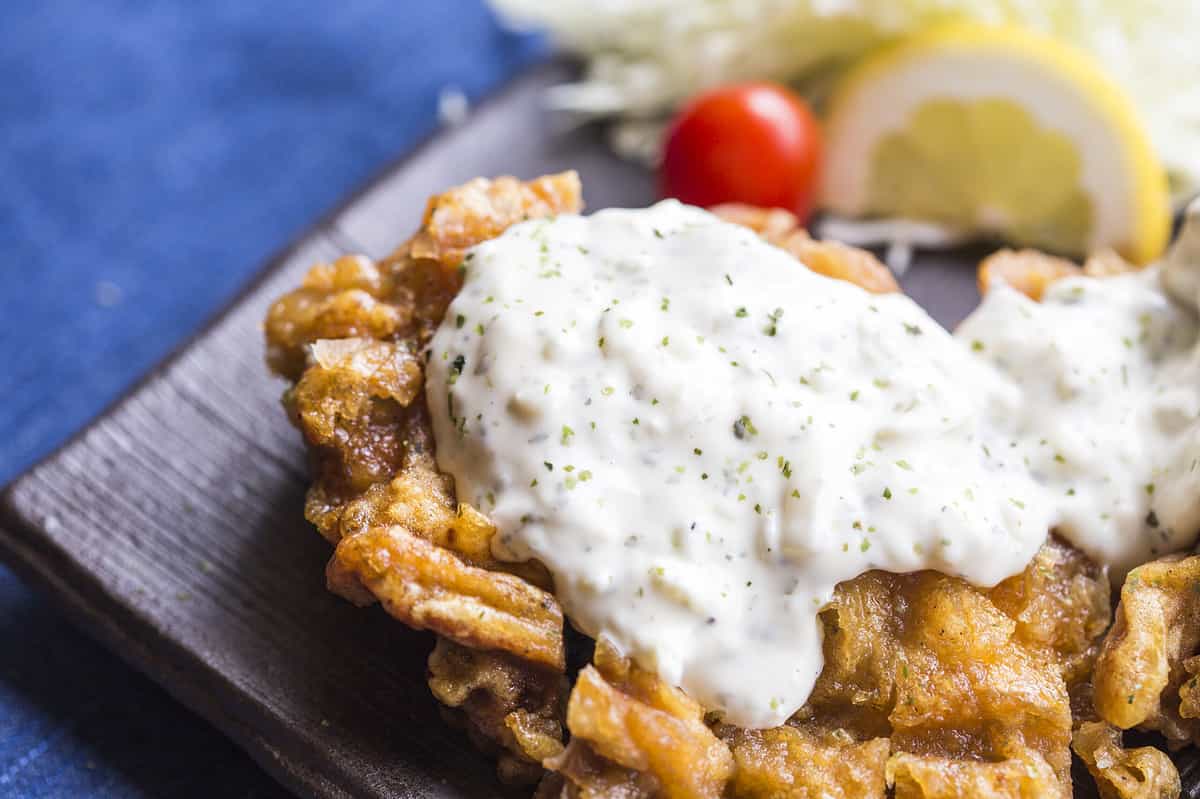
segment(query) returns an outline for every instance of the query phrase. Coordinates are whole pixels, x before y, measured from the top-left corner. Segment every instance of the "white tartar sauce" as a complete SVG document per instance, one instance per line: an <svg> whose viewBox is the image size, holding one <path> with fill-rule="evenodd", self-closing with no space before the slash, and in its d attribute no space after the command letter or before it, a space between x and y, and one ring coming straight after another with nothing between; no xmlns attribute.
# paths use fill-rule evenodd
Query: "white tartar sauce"
<svg viewBox="0 0 1200 799"><path fill-rule="evenodd" d="M1166 298L1157 270L1106 280L1072 279L1053 286L1040 306L1001 286L953 336L904 295L877 295L816 274L751 232L693 208L665 201L650 208L526 222L470 251L464 285L431 344L426 381L440 467L455 478L459 498L482 509L498 525L493 552L502 559L536 558L547 566L571 622L587 635L601 636L733 723L756 728L779 725L804 703L823 664L818 610L830 601L835 584L875 568L898 572L932 568L987 587L1024 569L1053 527L1101 562L1122 569L1189 542L1197 527L1200 388L1193 310Z"/></svg>

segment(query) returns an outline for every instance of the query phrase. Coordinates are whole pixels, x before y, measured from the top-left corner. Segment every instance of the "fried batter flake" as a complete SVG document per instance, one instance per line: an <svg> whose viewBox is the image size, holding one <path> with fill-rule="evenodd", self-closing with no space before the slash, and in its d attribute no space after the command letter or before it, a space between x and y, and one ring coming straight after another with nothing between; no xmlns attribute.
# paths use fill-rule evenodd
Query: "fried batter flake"
<svg viewBox="0 0 1200 799"><path fill-rule="evenodd" d="M795 215L781 209L765 209L738 204L725 204L712 207L712 212L729 222L749 227L769 242L789 252L812 271L825 276L853 283L873 293L888 293L900 291L890 270L868 251L830 240L819 241L812 238L799 224Z"/></svg>
<svg viewBox="0 0 1200 799"><path fill-rule="evenodd" d="M1102 799L1177 799L1181 791L1179 776L1173 764L1164 752L1154 747L1122 748L1121 731L1103 722L1084 722L1075 733L1072 745L1095 780Z"/></svg>
<svg viewBox="0 0 1200 799"><path fill-rule="evenodd" d="M718 799L734 767L728 747L703 723L703 709L680 691L621 657L603 640L597 646L593 665L585 667L578 675L567 706L567 726L576 740L585 742L594 753L620 767L650 777L654 784L653 795L671 799ZM595 794L595 787L589 779L583 786Z"/></svg>
<svg viewBox="0 0 1200 799"><path fill-rule="evenodd" d="M470 566L450 552L412 534L400 526L376 527L341 540L327 570L329 589L361 605L364 589L381 602L388 613L414 628L432 630L465 646L506 651L522 659L562 671L565 667L565 652L562 635L563 612L552 595L517 577Z"/></svg>
<svg viewBox="0 0 1200 799"><path fill-rule="evenodd" d="M1108 249L1098 251L1089 257L1082 268L1069 260L1030 249L1014 250L1006 248L992 253L980 262L977 274L978 289L981 295L986 294L994 282L999 280L1036 301L1041 299L1046 288L1057 280L1074 276L1104 277L1117 275L1136 270L1136 266L1126 261L1113 251Z"/></svg>
<svg viewBox="0 0 1200 799"><path fill-rule="evenodd" d="M563 753L563 719L568 683L563 675L548 670L531 668L528 663L502 653L471 649L440 637L429 659L429 684L433 695L463 722L477 745L489 750L499 747L501 752L499 768L502 778L510 782L533 783L544 773L540 762Z"/></svg>
<svg viewBox="0 0 1200 799"><path fill-rule="evenodd" d="M1173 746L1200 741L1200 722L1197 703L1197 654L1200 649L1200 556L1168 556L1130 571L1124 582L1114 624L1104 643L1093 674L1095 708L1104 720L1121 729L1136 728L1161 732Z"/></svg>

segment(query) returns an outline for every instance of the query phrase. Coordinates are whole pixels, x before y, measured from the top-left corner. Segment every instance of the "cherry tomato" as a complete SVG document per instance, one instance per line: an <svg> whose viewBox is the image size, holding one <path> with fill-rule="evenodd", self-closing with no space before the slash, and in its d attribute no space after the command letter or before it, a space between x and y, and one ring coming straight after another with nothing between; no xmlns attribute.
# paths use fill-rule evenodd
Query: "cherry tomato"
<svg viewBox="0 0 1200 799"><path fill-rule="evenodd" d="M820 157L820 130L807 104L788 88L772 83L755 82L722 86L698 96L685 106L673 121L665 138L659 177L660 195L703 207L730 202L787 209L803 219L811 209Z"/></svg>

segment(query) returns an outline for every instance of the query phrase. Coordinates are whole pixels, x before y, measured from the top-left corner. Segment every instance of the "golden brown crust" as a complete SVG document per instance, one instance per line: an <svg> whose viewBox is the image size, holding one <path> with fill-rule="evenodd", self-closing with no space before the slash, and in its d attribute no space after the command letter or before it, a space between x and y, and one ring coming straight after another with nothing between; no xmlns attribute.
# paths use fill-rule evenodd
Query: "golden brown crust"
<svg viewBox="0 0 1200 799"><path fill-rule="evenodd" d="M717 731L733 753L736 767L728 792L738 799L808 799L812 797L828 797L832 799L882 799L886 793L885 769L890 749L887 738L874 738L859 742L843 729L825 730L799 725L788 725L766 730L747 730L723 724Z"/></svg>
<svg viewBox="0 0 1200 799"><path fill-rule="evenodd" d="M332 589L362 605L379 600L396 617L474 647L490 648L475 658L454 657L447 653L477 652L442 639L431 663L431 686L438 697L465 719L472 736L502 752L500 770L511 779L537 779L542 759L560 750L565 699L561 610L544 588L550 580L538 564L504 566L526 579L499 572L489 550L493 525L475 509L455 502L452 481L435 469L431 428L424 400L422 363L417 358L461 283L458 269L465 249L524 219L580 209L578 176L566 173L524 183L512 178L473 181L430 200L417 235L382 262L350 256L312 268L300 287L272 305L265 324L269 366L294 382L283 403L309 446L314 477L306 502L306 516L336 548L327 570Z"/></svg>
<svg viewBox="0 0 1200 799"><path fill-rule="evenodd" d="M499 767L502 778L509 782L533 783L543 775L542 761L563 753L563 716L567 691L566 677L548 670L532 669L527 663L501 653L472 649L440 637L429 659L429 686L435 698L448 708L453 718L466 726L473 740L483 748L500 752Z"/></svg>
<svg viewBox="0 0 1200 799"><path fill-rule="evenodd" d="M823 612L825 666L808 704L798 716L827 724L836 719L856 741L885 736L890 739L889 777L906 796L941 796L974 768L963 763L990 763L965 782L980 796L1022 795L984 787L996 781L1012 786L1011 774L1025 774L1020 785L1054 796L1069 790L1070 679L1078 679L1078 661L1087 658L1107 619L1108 578L1084 557L1057 540L1048 542L1028 569L987 592L958 579L926 571L902 576L873 571L838 586L832 606Z"/></svg>
<svg viewBox="0 0 1200 799"><path fill-rule="evenodd" d="M710 210L725 220L751 228L771 243L789 252L812 271L825 276L853 283L873 293L899 292L899 288L891 271L870 252L835 241L813 239L799 224L795 215L780 209L764 209L738 204L717 205Z"/></svg>
<svg viewBox="0 0 1200 799"><path fill-rule="evenodd" d="M575 742L583 742L593 754L637 776L631 780L646 787L646 777L653 794L668 799L718 799L734 767L728 747L704 724L702 708L680 691L618 656L604 641L598 642L593 665L585 667L578 675L567 706L567 725ZM567 776L577 788L599 795L595 777ZM620 772L601 768L602 780L607 782ZM622 782L630 781L629 775L617 777Z"/></svg>
<svg viewBox="0 0 1200 799"><path fill-rule="evenodd" d="M1120 730L1101 722L1084 722L1074 734L1073 747L1095 780L1102 799L1176 799L1180 794L1181 788L1179 776L1173 764L1164 752L1154 747L1123 748Z"/></svg>
<svg viewBox="0 0 1200 799"><path fill-rule="evenodd" d="M563 611L552 595L515 576L468 565L451 552L412 534L400 526L374 527L340 541L327 569L328 588L351 601L365 605L363 588L395 618L416 629L429 629L464 646L508 652L526 661L562 671L565 667L565 650L562 635Z"/></svg>
<svg viewBox="0 0 1200 799"><path fill-rule="evenodd" d="M1014 250L1006 248L992 253L980 262L977 274L979 293L984 296L995 282L1001 281L1036 301L1041 299L1046 288L1052 283L1063 278L1082 275L1093 277L1112 276L1135 270L1139 268L1123 259L1114 251L1107 249L1096 252L1089 257L1082 268L1069 260L1030 249Z"/></svg>
<svg viewBox="0 0 1200 799"><path fill-rule="evenodd" d="M1200 721L1197 703L1197 653L1200 648L1200 556L1169 556L1131 570L1122 588L1114 625L1104 642L1093 676L1095 707L1104 720L1121 729L1137 728L1160 731L1174 746L1200 741Z"/></svg>

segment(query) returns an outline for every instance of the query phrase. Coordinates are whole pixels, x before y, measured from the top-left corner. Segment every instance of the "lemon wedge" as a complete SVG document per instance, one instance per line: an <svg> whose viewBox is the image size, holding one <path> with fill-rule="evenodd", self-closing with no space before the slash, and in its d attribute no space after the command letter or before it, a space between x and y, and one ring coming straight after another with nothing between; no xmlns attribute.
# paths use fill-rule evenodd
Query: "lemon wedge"
<svg viewBox="0 0 1200 799"><path fill-rule="evenodd" d="M839 81L828 107L821 198L823 208L847 216L874 216L933 221L961 233L997 235L1012 242L1069 254L1083 254L1110 246L1135 263L1146 263L1161 255L1170 234L1168 180L1130 101L1083 55L1051 39L1013 28L950 23L926 30L871 55Z"/></svg>

